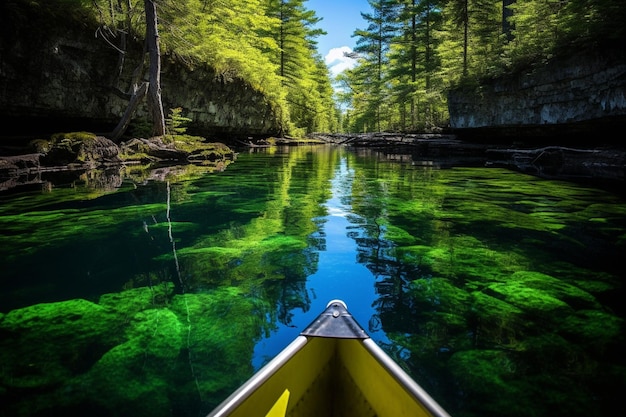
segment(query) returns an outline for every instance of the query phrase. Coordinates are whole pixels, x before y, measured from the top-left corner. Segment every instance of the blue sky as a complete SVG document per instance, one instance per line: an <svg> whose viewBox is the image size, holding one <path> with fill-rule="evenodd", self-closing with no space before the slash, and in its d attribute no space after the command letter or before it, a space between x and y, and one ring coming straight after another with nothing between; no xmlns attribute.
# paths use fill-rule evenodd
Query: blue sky
<svg viewBox="0 0 626 417"><path fill-rule="evenodd" d="M343 52L351 52L356 43L356 38L350 37L356 29L365 29L367 25L361 16L361 12L370 12L370 7L367 0L307 0L305 4L306 9L314 10L317 16L323 18L316 26L326 31L327 35L317 37L319 53L324 57L332 75L336 74L354 64L353 60L343 57Z"/></svg>

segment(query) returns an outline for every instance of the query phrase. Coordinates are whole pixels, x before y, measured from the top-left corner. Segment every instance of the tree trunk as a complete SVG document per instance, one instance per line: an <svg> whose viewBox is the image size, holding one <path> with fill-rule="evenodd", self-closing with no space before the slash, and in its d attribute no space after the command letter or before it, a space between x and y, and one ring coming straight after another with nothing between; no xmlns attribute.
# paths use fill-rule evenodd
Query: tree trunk
<svg viewBox="0 0 626 417"><path fill-rule="evenodd" d="M464 0L463 5L463 14L464 30L463 53L463 70L462 72L464 77L466 77L468 73L468 53L469 31L469 3L468 5L469 0Z"/></svg>
<svg viewBox="0 0 626 417"><path fill-rule="evenodd" d="M513 11L510 6L515 4L515 0L502 0L502 32L506 37L507 41L513 41L513 35L512 31L514 28L509 20L513 15Z"/></svg>
<svg viewBox="0 0 626 417"><path fill-rule="evenodd" d="M161 136L165 134L165 121L161 95L160 77L161 67L161 60L159 44L159 38L157 26L157 18L156 5L153 0L144 0L146 21L146 39L149 55L150 68L149 83L147 95L148 107L152 117L152 134L155 136Z"/></svg>
<svg viewBox="0 0 626 417"><path fill-rule="evenodd" d="M142 83L140 86L134 85L132 95L128 106L122 118L116 127L111 134L111 140L117 143L128 127L132 119L132 117L137 107L141 101L145 96L148 90L148 83Z"/></svg>
<svg viewBox="0 0 626 417"><path fill-rule="evenodd" d="M156 6L153 0L145 0L146 30L146 38L144 44L144 52L139 64L133 74L129 92L131 96L126 110L120 121L111 134L111 139L117 143L128 127L135 111L142 99L148 95L148 106L152 119L152 136L161 136L165 134L165 125L164 114L161 97L160 78L161 67L160 56L160 51L158 39ZM149 82L141 82L145 64L145 56L146 50L149 54Z"/></svg>

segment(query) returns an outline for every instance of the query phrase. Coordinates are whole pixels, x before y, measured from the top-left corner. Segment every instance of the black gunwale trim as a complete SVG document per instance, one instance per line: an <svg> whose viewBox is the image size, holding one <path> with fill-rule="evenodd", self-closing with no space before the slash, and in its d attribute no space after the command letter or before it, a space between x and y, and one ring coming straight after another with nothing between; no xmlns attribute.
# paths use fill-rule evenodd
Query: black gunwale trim
<svg viewBox="0 0 626 417"><path fill-rule="evenodd" d="M299 335L311 337L339 338L340 339L367 339L370 337L354 318L348 311L346 305L340 300L334 300L329 302L325 310L305 329Z"/></svg>

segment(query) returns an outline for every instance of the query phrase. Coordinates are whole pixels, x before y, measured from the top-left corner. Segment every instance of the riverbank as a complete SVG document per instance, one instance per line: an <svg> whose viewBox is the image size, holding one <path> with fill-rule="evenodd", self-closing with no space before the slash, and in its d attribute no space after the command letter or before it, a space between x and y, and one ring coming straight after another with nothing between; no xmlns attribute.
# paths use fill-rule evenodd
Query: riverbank
<svg viewBox="0 0 626 417"><path fill-rule="evenodd" d="M49 189L58 181L58 177L63 177L62 182L69 184L87 173L107 179L94 181L98 184L118 183L120 176L118 171L130 167L147 172L157 169L156 178L163 177L163 167L195 165L214 170L223 170L227 164L235 159L237 153L221 142L208 142L204 138L187 135L168 135L163 137L143 138L134 138L118 144L104 137L87 132L72 132L53 135L50 139L33 139L25 146L8 148L0 146L0 192L14 189L33 188Z"/></svg>
<svg viewBox="0 0 626 417"><path fill-rule="evenodd" d="M442 167L450 167L455 165L504 167L548 179L558 179L598 184L619 190L626 181L626 149L614 146L584 147L574 147L555 145L534 145L519 143L481 143L459 139L456 135L440 133L406 134L384 132L361 134L312 134L310 137L334 144L357 147L377 148L389 155L410 155L413 164L434 165Z"/></svg>
<svg viewBox="0 0 626 417"><path fill-rule="evenodd" d="M346 133L329 134L315 133L303 138L270 138L222 143L193 142L193 147L184 149L158 140L132 139L118 146L104 138L96 136L88 141L88 145L65 138L48 150L49 143L38 143L39 148L26 152L0 156L0 191L29 186L48 186L47 176L56 173L81 173L91 170L129 166L171 166L191 164L215 165L218 170L224 159L234 160L238 149L250 150L283 146L313 146L323 144L361 148L377 149L386 159L406 162L410 164L446 168L462 166L487 167L502 167L545 178L587 183L621 192L626 181L626 149L616 147L571 147L552 145L533 146L528 144L479 143L460 139L455 134L437 133L406 134L381 132L364 134Z"/></svg>

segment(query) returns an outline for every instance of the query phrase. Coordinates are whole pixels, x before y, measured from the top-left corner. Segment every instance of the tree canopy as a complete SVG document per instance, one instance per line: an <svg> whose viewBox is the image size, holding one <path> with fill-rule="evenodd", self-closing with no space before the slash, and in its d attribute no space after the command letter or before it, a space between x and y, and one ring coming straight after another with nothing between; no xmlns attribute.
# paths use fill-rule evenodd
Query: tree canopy
<svg viewBox="0 0 626 417"><path fill-rule="evenodd" d="M151 0L158 13L158 41L162 56L178 60L191 68L208 65L226 79L241 78L266 97L284 133L296 136L311 132L354 131L422 131L446 125L448 120L446 95L449 89L461 86L471 88L495 77L529 69L562 52L611 43L619 45L626 41L626 3L608 0L368 0L369 11L361 13L368 27L355 29L356 47L351 57L357 59L357 66L340 74L336 80L332 80L322 57L316 49L316 38L324 33L317 25L320 19L303 0ZM6 0L1 9L15 15L19 5L37 8L41 14L83 21L87 16L99 24L96 37L119 50L118 76L112 85L130 96L144 93L139 82L142 70L129 85L124 85L119 77L127 60L127 46L131 39L143 40L146 36L145 0L58 0L51 2L36 0ZM342 116L336 102L340 100L346 109ZM332 81L337 81L341 88L334 92ZM3 31L10 31L11 22L9 18ZM175 103L184 110L185 103Z"/></svg>
<svg viewBox="0 0 626 417"><path fill-rule="evenodd" d="M237 0L152 0L158 14L158 42L161 54L166 58L178 60L191 68L209 66L226 79L241 78L267 98L284 134L299 135L314 131L331 131L337 128L338 113L333 98L333 91L328 71L316 49L316 38L324 32L315 26L320 20L313 11L306 8L306 0L248 0L244 2ZM144 0L58 0L54 2L37 4L51 14L62 15L64 10L82 10L100 25L95 35L102 41L119 50L119 75L128 61L128 45L131 39L141 40L146 37L146 17ZM138 78L126 85L118 78L114 86L130 96L142 91L139 79L144 70L137 68ZM175 103L184 109L185 103ZM9 0L14 3L25 0Z"/></svg>
<svg viewBox="0 0 626 417"><path fill-rule="evenodd" d="M544 62L554 55L600 44L611 43L618 44L626 40L626 3L603 0L367 0L372 12L362 14L369 27L355 30L358 66L341 74L338 79L342 86L342 100L348 104L349 115L345 129L350 131L423 130L447 124L447 89L461 86L470 87L492 78L519 71Z"/></svg>

